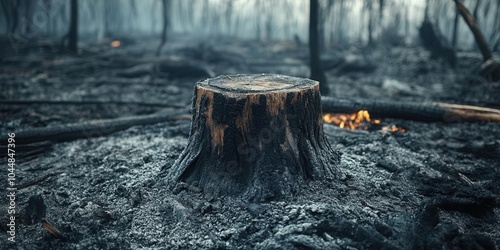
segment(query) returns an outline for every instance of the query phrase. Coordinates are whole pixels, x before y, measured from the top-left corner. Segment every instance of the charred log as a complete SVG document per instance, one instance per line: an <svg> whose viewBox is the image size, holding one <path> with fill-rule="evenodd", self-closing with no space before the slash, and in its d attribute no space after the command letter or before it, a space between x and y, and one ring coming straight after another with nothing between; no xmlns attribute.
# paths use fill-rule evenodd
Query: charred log
<svg viewBox="0 0 500 250"><path fill-rule="evenodd" d="M396 102L376 100L370 100L356 99L358 100L336 98L326 97L322 97L322 106L324 112L339 113L354 113L360 110L368 110L373 117L386 117L413 120L433 122L450 122L473 121L485 121L500 122L500 110L475 106L441 103L418 103Z"/></svg>
<svg viewBox="0 0 500 250"><path fill-rule="evenodd" d="M173 188L178 181L199 187L203 192L216 196L233 195L240 195L246 199L257 201L288 198L300 191L302 184L309 180L334 178L339 157L331 148L323 134L321 104L318 82L306 79L277 75L264 75L245 75L223 76L198 82L195 88L195 96L193 100L193 120L188 145L169 171L167 178Z"/></svg>

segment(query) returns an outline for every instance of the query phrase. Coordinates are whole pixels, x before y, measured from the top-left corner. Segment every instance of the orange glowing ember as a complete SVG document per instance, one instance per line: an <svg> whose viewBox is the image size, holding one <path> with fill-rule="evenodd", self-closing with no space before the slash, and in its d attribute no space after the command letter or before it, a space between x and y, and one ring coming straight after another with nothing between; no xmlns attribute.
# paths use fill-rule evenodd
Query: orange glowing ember
<svg viewBox="0 0 500 250"><path fill-rule="evenodd" d="M121 44L121 42L117 40L115 40L111 42L111 46L115 48L120 46Z"/></svg>
<svg viewBox="0 0 500 250"><path fill-rule="evenodd" d="M323 119L325 122L338 125L340 128L344 128L352 130L368 130L370 124L379 124L382 122L378 119L371 119L368 110L361 110L356 113L350 114L332 114L328 113L323 115ZM384 126L380 129L384 131L395 132L405 132L405 129L393 125L391 126Z"/></svg>

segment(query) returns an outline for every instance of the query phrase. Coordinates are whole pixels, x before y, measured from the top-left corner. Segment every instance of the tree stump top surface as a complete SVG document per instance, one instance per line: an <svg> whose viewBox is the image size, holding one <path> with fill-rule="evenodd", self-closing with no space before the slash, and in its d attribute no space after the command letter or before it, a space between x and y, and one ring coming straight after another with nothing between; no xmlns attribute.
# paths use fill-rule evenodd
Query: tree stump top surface
<svg viewBox="0 0 500 250"><path fill-rule="evenodd" d="M319 83L313 80L276 74L269 74L249 75L242 74L238 75L225 75L205 80L198 83L198 86L216 92L230 94L240 94L251 93L253 94L274 92L293 92L305 89L313 88L319 86Z"/></svg>

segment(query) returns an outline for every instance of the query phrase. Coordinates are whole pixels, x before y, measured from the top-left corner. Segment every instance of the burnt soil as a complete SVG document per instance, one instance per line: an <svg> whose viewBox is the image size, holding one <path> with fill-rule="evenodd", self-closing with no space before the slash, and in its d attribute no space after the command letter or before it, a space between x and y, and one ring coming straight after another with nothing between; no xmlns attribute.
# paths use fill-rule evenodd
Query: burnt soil
<svg viewBox="0 0 500 250"><path fill-rule="evenodd" d="M496 123L429 123L382 118L382 124L403 127L407 132L367 131L349 131L330 124L323 125L330 144L341 153L340 174L335 181L319 180L311 183L291 200L250 203L235 197L213 197L203 194L198 187L181 185L173 191L167 190L164 175L187 144L191 122L186 119L135 127L106 136L42 145L16 155L17 193L16 246L7 241L7 199L3 188L0 211L2 232L0 248L37 249L375 249L498 249L500 245L500 126ZM60 53L51 41L32 42L16 53L12 52L0 58L0 100L86 100L161 103L166 107L133 104L56 105L52 104L22 105L0 104L0 133L17 132L25 129L167 111L189 112L194 83L210 74L275 73L304 77L309 74L306 46L283 42L268 43L242 42L224 38L201 44L188 39L175 38L163 50L162 60L182 62L181 70L170 71L157 67L131 72L130 67L155 61L156 42L124 40L120 48L110 48L109 41L85 46L79 56ZM469 75L482 61L476 51L458 53L459 64L455 70L438 60L430 60L428 52L418 47L379 47L344 46L326 50L323 56L332 97L379 99L402 101L438 101L494 107L500 107L500 83L489 83ZM42 218L50 222L60 233L52 234L41 225ZM2 157L2 184L5 188L7 161Z"/></svg>

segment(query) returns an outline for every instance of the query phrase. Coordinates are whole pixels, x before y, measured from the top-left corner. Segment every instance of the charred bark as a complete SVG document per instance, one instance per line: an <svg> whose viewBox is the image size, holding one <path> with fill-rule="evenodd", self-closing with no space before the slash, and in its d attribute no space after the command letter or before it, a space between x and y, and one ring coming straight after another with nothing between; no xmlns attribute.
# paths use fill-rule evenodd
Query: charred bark
<svg viewBox="0 0 500 250"><path fill-rule="evenodd" d="M455 50L457 48L457 44L458 32L459 31L458 29L459 13L457 9L454 17L454 21L452 37L452 46Z"/></svg>
<svg viewBox="0 0 500 250"><path fill-rule="evenodd" d="M309 33L309 41L310 63L311 74L310 78L319 82L320 84L320 90L323 95L327 95L329 92L327 85L327 79L325 74L321 66L321 63L319 53L320 44L319 43L318 20L318 13L319 5L318 0L310 0Z"/></svg>
<svg viewBox="0 0 500 250"><path fill-rule="evenodd" d="M380 100L346 99L327 97L322 97L322 105L324 113L355 113L361 110L368 110L371 115L375 117L386 117L413 120L432 122L451 122L474 121L481 121L500 122L500 110L496 109L474 106L443 103L417 103L382 101Z"/></svg>
<svg viewBox="0 0 500 250"><path fill-rule="evenodd" d="M195 88L195 96L193 100L193 120L188 145L169 171L167 177L172 188L180 181L200 188L206 193L217 196L232 195L240 195L245 199L256 201L289 198L300 191L302 184L309 180L334 178L339 157L332 149L323 134L321 104L318 82L311 80L286 76L262 74L264 75L245 75L223 76L198 82Z"/></svg>

